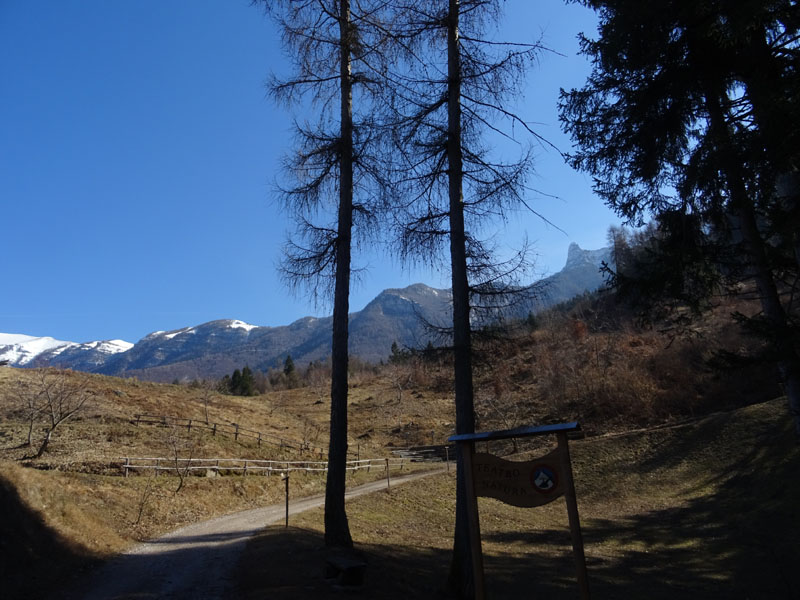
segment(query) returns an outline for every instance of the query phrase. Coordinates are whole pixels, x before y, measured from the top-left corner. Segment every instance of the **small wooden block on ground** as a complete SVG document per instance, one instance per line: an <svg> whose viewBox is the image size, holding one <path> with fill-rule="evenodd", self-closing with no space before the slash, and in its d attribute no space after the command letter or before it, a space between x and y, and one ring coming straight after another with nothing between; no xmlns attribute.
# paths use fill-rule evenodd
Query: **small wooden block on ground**
<svg viewBox="0 0 800 600"><path fill-rule="evenodd" d="M361 586L364 581L364 575L367 565L365 562L355 558L340 556L331 556L326 559L325 572L325 578L329 580L335 579L337 584L345 586Z"/></svg>

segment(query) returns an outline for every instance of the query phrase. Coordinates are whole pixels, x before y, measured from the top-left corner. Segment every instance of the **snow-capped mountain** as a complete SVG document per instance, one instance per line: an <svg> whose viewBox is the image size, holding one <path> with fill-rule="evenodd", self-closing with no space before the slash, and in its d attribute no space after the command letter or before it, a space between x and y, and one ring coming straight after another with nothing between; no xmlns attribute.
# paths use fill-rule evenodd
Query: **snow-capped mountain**
<svg viewBox="0 0 800 600"><path fill-rule="evenodd" d="M37 337L19 334L0 334L0 362L6 362L10 365L24 367L46 365L63 365L80 370L90 370L105 363L110 356L124 352L132 348L134 344L121 340L110 340L79 343L57 340L51 337Z"/></svg>
<svg viewBox="0 0 800 600"><path fill-rule="evenodd" d="M14 334L0 334L0 360L19 367L55 366L119 376L132 376L155 381L219 377L245 365L262 370L281 365L288 354L299 365L327 358L330 353L332 318L305 317L283 327L262 327L235 320L219 320L170 331L155 331L133 344L120 340L78 343ZM428 324L447 326L450 321L452 296L450 291L431 288L420 283L405 288L384 290L362 310L351 314L349 340L351 354L374 363L388 356L393 342L402 347L422 347L432 338ZM516 316L523 317L601 286L604 281L599 271L601 262L611 262L610 249L587 251L571 243L564 269L532 286L535 298L532 302L516 307Z"/></svg>

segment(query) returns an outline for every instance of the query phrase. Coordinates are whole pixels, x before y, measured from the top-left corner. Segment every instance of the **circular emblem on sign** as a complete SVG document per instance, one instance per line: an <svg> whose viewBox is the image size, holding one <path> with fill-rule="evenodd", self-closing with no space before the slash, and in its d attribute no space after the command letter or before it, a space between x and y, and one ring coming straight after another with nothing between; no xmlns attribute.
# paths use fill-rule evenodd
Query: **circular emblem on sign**
<svg viewBox="0 0 800 600"><path fill-rule="evenodd" d="M531 472L531 478L534 488L539 492L547 494L551 492L557 487L558 481L557 475L554 469L546 465L535 465Z"/></svg>

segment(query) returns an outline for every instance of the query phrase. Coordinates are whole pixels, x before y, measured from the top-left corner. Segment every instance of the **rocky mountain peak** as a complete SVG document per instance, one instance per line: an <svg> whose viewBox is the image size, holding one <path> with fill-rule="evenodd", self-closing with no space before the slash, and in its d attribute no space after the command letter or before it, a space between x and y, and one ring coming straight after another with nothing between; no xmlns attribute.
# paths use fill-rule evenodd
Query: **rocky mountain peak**
<svg viewBox="0 0 800 600"><path fill-rule="evenodd" d="M604 248L596 250L584 250L578 244L573 242L569 245L568 249L567 260L564 269L566 270L588 266L599 266L603 261L610 262L611 260L610 248Z"/></svg>

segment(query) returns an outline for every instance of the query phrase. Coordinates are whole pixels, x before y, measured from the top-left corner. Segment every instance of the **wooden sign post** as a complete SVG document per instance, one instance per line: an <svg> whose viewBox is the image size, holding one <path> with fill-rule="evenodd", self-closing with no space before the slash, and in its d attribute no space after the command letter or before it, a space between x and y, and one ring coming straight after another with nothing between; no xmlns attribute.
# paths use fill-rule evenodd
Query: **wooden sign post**
<svg viewBox="0 0 800 600"><path fill-rule="evenodd" d="M568 432L581 430L577 422L563 424L521 427L517 429L450 436L449 441L459 444L464 466L468 519L476 600L483 600L485 596L483 565L477 500L478 496L491 497L511 505L521 507L534 507L544 505L564 495L566 501L578 582L582 600L590 598L584 551L567 437ZM533 460L522 462L509 461L488 453L475 453L475 442L537 436L542 435L557 435L557 448L545 455Z"/></svg>

